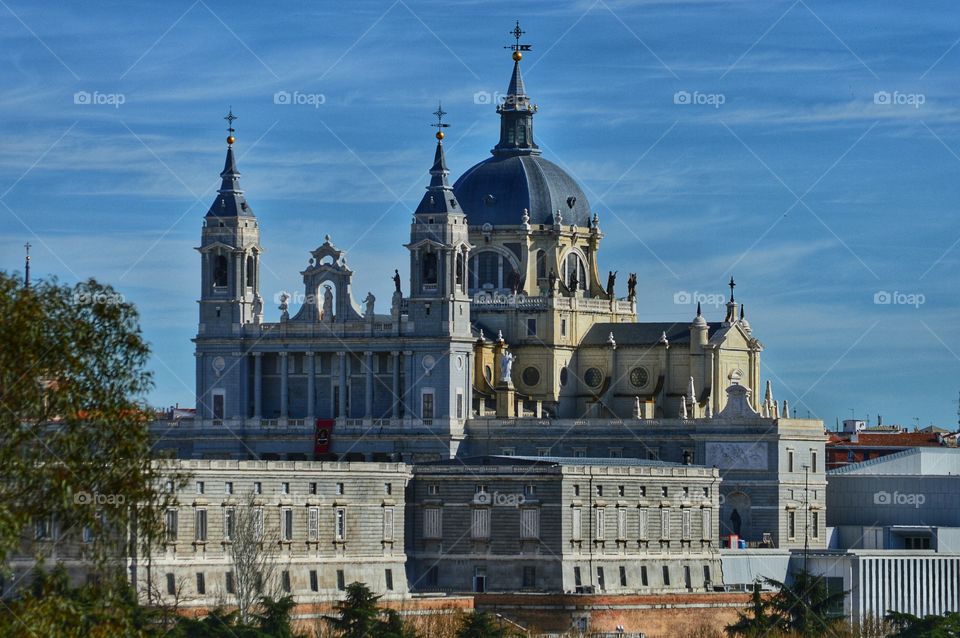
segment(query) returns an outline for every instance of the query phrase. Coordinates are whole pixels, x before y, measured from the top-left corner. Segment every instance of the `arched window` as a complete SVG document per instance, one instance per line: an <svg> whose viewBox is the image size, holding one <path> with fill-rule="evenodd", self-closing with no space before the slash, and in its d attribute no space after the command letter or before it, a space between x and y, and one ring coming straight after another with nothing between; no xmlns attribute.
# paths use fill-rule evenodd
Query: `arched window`
<svg viewBox="0 0 960 638"><path fill-rule="evenodd" d="M546 254L544 250L538 250L536 253L536 276L539 280L547 277L547 271Z"/></svg>
<svg viewBox="0 0 960 638"><path fill-rule="evenodd" d="M456 256L455 272L456 286L462 289L464 288L465 276L464 268L465 262L464 257L462 252L458 252Z"/></svg>
<svg viewBox="0 0 960 638"><path fill-rule="evenodd" d="M577 253L570 252L564 261L563 276L563 280L566 286L570 289L586 290L586 276L585 267L583 261Z"/></svg>
<svg viewBox="0 0 960 638"><path fill-rule="evenodd" d="M228 284L228 261L226 256L222 255L216 255L214 259L213 280L213 285L217 287L226 287Z"/></svg>
<svg viewBox="0 0 960 638"><path fill-rule="evenodd" d="M526 145L526 128L524 124L520 122L517 129L517 141L519 145Z"/></svg>
<svg viewBox="0 0 960 638"><path fill-rule="evenodd" d="M499 270L500 266L500 255L492 251L486 251L478 254L477 258L478 287L483 288L497 288L501 287Z"/></svg>
<svg viewBox="0 0 960 638"><path fill-rule="evenodd" d="M255 261L253 256L248 256L246 260L246 287L251 288L255 288Z"/></svg>
<svg viewBox="0 0 960 638"><path fill-rule="evenodd" d="M438 260L436 252L428 252L423 256L422 263L422 277L424 285L436 285L438 282Z"/></svg>

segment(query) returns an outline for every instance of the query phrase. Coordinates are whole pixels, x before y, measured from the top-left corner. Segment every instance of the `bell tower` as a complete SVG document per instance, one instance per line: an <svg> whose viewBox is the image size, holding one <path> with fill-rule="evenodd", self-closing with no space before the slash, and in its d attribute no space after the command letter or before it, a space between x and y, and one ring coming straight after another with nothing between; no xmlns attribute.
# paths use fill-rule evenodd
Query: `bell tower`
<svg viewBox="0 0 960 638"><path fill-rule="evenodd" d="M241 324L260 322L263 303L259 293L259 262L261 253L258 222L241 189L233 148L235 130L232 125L236 118L231 111L225 118L229 122L225 164L220 176L222 181L216 197L205 216L199 249L202 262L201 290L198 332L199 336L239 334Z"/></svg>
<svg viewBox="0 0 960 638"><path fill-rule="evenodd" d="M467 220L448 181L449 170L446 165L443 144L443 128L450 126L442 121L445 114L439 106L436 112L437 142L434 163L430 170L431 180L413 216L410 243L406 246L410 252L410 292L408 304L409 314L418 334L470 336L470 299L468 294L467 267L470 247Z"/></svg>

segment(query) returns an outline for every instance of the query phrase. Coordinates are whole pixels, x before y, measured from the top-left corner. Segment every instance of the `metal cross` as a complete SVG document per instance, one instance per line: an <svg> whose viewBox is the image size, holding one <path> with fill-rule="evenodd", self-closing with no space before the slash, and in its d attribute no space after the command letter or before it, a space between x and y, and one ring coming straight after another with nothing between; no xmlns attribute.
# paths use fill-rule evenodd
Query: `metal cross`
<svg viewBox="0 0 960 638"><path fill-rule="evenodd" d="M448 113L442 110L442 104L438 102L438 110L432 113L437 117L437 123L430 125L439 129L438 131L442 128L450 127L450 125L442 122L442 118Z"/></svg>
<svg viewBox="0 0 960 638"><path fill-rule="evenodd" d="M525 44L520 44L520 39L526 32L522 30L519 24L519 21L517 21L514 29L509 32L515 39L516 41L514 45L508 45L503 47L515 51L531 51L531 45Z"/></svg>
<svg viewBox="0 0 960 638"><path fill-rule="evenodd" d="M230 107L229 113L224 119L228 121L228 132L232 134L235 130L232 125L233 121L239 118L232 113L232 107Z"/></svg>
<svg viewBox="0 0 960 638"><path fill-rule="evenodd" d="M730 281L728 285L729 285L731 291L731 295L730 300L734 302L734 289L736 285L733 277L731 275L731 277Z"/></svg>

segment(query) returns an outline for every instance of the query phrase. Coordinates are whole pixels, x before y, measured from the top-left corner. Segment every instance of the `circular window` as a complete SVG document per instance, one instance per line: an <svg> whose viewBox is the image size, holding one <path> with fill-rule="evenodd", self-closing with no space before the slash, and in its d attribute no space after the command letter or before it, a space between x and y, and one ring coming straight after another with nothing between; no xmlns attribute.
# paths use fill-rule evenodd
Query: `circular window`
<svg viewBox="0 0 960 638"><path fill-rule="evenodd" d="M493 374L491 366L487 365L484 368L484 376L486 380L488 383L492 383L492 376Z"/></svg>
<svg viewBox="0 0 960 638"><path fill-rule="evenodd" d="M457 369L458 371L463 369L464 363L464 358L461 354L456 357L456 363Z"/></svg>
<svg viewBox="0 0 960 638"><path fill-rule="evenodd" d="M649 379L648 371L642 367L637 367L632 369L630 375L630 381L633 386L640 388L646 386Z"/></svg>
<svg viewBox="0 0 960 638"><path fill-rule="evenodd" d="M522 377L523 384L529 387L533 387L538 385L540 381L540 372L536 367L530 366L523 370Z"/></svg>
<svg viewBox="0 0 960 638"><path fill-rule="evenodd" d="M563 386L567 385L569 375L568 368L563 366L560 371L559 376L560 385Z"/></svg>
<svg viewBox="0 0 960 638"><path fill-rule="evenodd" d="M603 373L597 368L589 368L584 375L584 380L589 387L596 387L600 386L603 380Z"/></svg>

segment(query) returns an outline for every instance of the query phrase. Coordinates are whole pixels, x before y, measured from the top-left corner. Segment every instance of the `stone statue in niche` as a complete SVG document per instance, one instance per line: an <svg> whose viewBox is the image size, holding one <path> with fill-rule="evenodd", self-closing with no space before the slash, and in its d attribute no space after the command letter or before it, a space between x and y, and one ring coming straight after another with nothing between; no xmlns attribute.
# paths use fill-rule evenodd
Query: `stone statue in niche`
<svg viewBox="0 0 960 638"><path fill-rule="evenodd" d="M331 287L329 284L325 284L324 289L323 302L321 314L321 322L332 323L334 319L333 304L333 295Z"/></svg>

